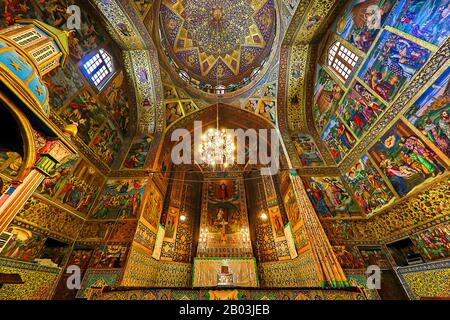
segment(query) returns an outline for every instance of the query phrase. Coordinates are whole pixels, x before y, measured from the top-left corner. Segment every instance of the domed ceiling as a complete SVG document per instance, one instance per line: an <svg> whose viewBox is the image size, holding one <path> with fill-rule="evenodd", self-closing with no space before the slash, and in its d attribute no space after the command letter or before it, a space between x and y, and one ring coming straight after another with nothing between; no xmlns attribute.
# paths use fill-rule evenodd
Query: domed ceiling
<svg viewBox="0 0 450 320"><path fill-rule="evenodd" d="M228 0L224 1L214 0L164 0L161 6L160 19L162 37L167 53L176 64L192 78L196 79L202 84L220 84L225 86L240 83L247 80L254 70L261 66L264 61L270 54L276 33L276 16L274 0Z"/></svg>

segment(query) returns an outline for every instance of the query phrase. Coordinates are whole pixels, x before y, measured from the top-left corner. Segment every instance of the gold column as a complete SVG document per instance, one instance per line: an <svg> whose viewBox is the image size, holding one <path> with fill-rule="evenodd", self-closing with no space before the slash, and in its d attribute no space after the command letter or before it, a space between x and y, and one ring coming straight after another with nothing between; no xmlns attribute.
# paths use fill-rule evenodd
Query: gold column
<svg viewBox="0 0 450 320"><path fill-rule="evenodd" d="M316 213L304 187L303 183L295 170L293 170L289 173L299 208L301 218L303 221L306 233L308 238L319 275L320 283L321 287L329 286L334 287L342 287L349 286L347 279L335 255L328 239Z"/></svg>
<svg viewBox="0 0 450 320"><path fill-rule="evenodd" d="M30 198L45 178L51 174L52 170L56 168L58 164L62 163L66 158L73 154L60 140L49 140L45 146L39 151L37 160L34 167L17 187L0 206L0 234L5 231L8 226Z"/></svg>
<svg viewBox="0 0 450 320"><path fill-rule="evenodd" d="M18 212L22 209L24 205L32 195L37 188L42 182L46 176L42 173L36 169L32 169L30 173L26 177L23 182L19 185L0 207L0 234L5 231L8 226L12 221L15 217Z"/></svg>

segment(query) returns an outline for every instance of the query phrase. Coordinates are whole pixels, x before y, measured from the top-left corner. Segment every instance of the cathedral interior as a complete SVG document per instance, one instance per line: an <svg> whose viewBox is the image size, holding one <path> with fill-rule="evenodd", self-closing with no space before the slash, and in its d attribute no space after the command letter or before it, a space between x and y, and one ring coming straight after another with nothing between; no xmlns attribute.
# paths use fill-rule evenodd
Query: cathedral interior
<svg viewBox="0 0 450 320"><path fill-rule="evenodd" d="M450 298L450 0L30 0L1 0L0 13L0 300L413 300ZM258 132L259 157L254 157L256 145L249 134L238 147L227 132ZM269 158L278 164L268 175ZM263 144L271 155L260 156ZM174 153L183 157L183 162L174 160Z"/></svg>

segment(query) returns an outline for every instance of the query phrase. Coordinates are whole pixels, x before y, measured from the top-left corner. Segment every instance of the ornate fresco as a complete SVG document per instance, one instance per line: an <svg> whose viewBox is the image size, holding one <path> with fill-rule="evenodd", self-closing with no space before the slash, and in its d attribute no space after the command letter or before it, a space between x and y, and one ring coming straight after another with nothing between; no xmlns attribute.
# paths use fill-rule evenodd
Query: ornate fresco
<svg viewBox="0 0 450 320"><path fill-rule="evenodd" d="M253 70L261 65L262 61L268 56L276 34L276 20L275 5L273 0L256 1L238 0L230 0L226 6L212 1L205 1L190 0L186 1L163 1L160 12L161 18L161 27L166 48L171 59L175 61L180 68L199 81L214 85L218 82L223 85L241 82L245 77L249 77Z"/></svg>

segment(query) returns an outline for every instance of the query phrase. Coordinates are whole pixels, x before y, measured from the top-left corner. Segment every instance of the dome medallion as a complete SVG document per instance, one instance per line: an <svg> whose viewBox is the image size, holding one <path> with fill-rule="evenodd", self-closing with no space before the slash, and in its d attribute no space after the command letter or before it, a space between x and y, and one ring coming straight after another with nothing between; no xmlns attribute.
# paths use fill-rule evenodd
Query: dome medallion
<svg viewBox="0 0 450 320"><path fill-rule="evenodd" d="M208 87L214 87L218 84L226 86L228 92L241 88L252 81L252 76L259 70L270 55L276 34L276 16L274 0L177 0L163 0L160 12L160 23L162 38L162 43L172 65L185 81L189 81L199 88Z"/></svg>

